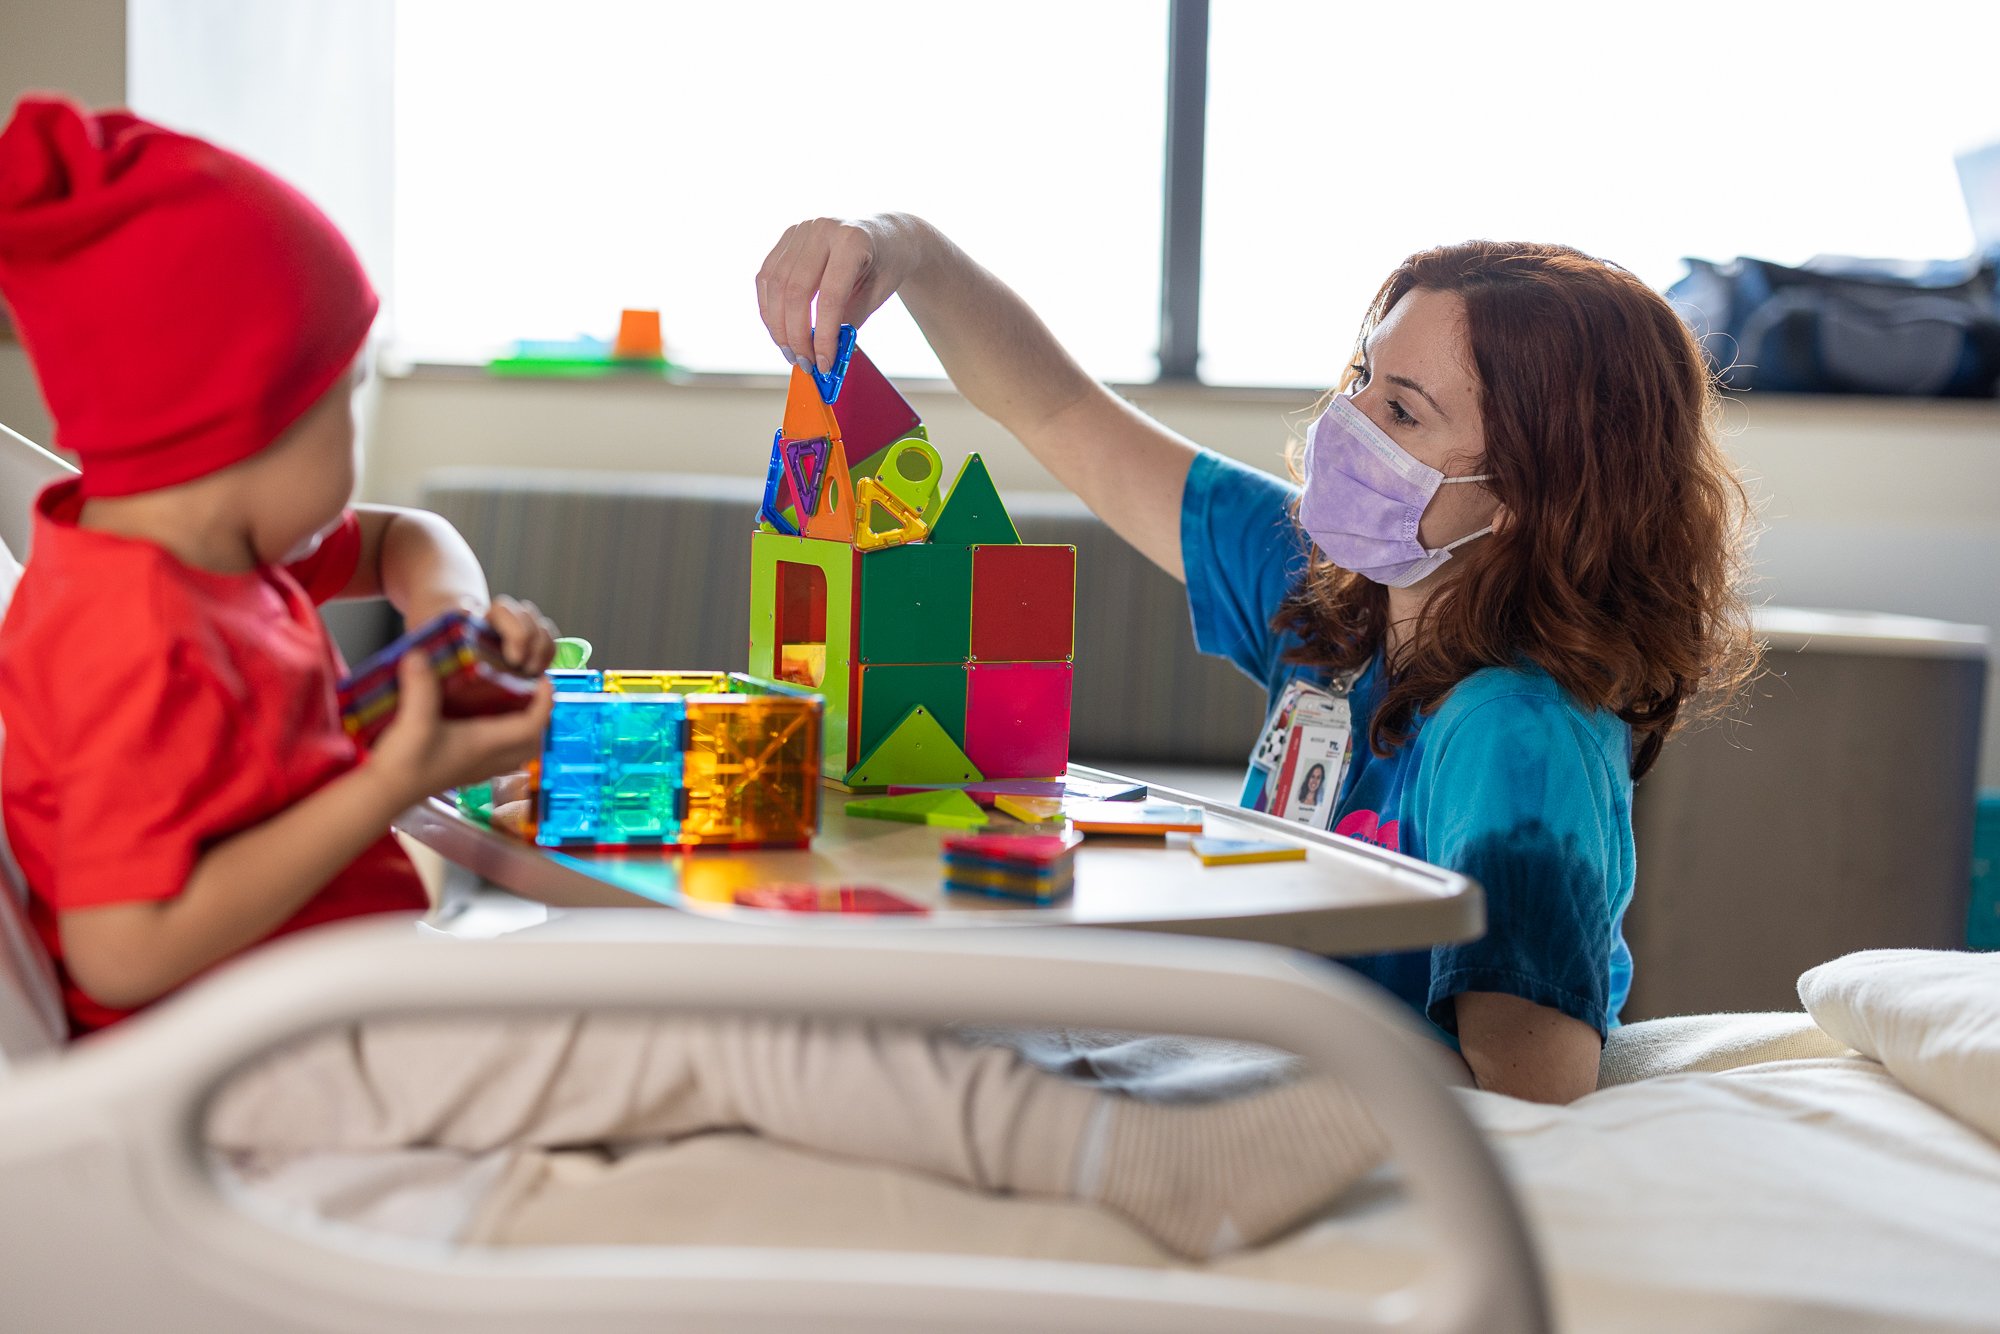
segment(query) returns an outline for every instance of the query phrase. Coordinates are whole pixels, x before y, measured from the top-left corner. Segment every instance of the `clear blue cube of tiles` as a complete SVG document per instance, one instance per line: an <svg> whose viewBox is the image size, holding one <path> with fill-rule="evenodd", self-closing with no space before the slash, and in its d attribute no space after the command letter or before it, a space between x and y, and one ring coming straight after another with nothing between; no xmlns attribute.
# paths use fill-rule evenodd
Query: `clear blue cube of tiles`
<svg viewBox="0 0 2000 1334"><path fill-rule="evenodd" d="M646 844L672 840L678 832L683 788L686 709L681 697L672 695L557 694L542 756L538 842L546 846Z"/></svg>

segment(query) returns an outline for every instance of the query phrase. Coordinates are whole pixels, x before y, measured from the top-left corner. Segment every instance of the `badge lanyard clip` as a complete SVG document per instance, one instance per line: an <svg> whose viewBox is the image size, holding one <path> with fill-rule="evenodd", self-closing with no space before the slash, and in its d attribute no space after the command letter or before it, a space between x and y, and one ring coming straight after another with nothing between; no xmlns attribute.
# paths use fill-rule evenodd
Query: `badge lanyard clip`
<svg viewBox="0 0 2000 1334"><path fill-rule="evenodd" d="M1359 672L1348 672L1324 686L1298 678L1288 682L1253 748L1241 804L1321 829L1331 829L1338 795L1351 753L1351 705L1348 697Z"/></svg>

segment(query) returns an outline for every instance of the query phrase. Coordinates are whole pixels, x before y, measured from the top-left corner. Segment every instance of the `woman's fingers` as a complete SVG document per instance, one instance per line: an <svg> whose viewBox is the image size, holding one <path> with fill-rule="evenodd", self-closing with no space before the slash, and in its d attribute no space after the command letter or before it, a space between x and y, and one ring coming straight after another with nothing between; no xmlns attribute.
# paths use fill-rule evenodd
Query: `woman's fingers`
<svg viewBox="0 0 2000 1334"><path fill-rule="evenodd" d="M874 265L873 247L866 233L854 226L837 226L829 240L827 257L819 283L818 315L812 355L823 374L832 368L837 348L839 327L844 323L859 325L872 313L873 307L863 308L859 300L863 286Z"/></svg>
<svg viewBox="0 0 2000 1334"><path fill-rule="evenodd" d="M760 317L775 344L790 357L785 306L781 293L783 275L787 272L793 249L804 224L797 224L787 229L765 259L759 270L756 281Z"/></svg>
<svg viewBox="0 0 2000 1334"><path fill-rule="evenodd" d="M812 350L813 299L819 289L826 262L827 245L820 219L794 227L773 279L773 300L775 304L775 331L781 346L796 358L811 357Z"/></svg>

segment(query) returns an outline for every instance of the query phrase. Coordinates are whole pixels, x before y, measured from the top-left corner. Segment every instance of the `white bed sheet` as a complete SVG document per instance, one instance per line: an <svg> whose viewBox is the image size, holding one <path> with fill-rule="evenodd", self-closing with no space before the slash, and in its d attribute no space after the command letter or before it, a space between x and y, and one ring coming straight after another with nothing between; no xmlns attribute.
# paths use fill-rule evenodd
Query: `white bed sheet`
<svg viewBox="0 0 2000 1334"><path fill-rule="evenodd" d="M1875 1062L1857 1058L1774 1062L1718 1073L1677 1075L1600 1092L1566 1108L1546 1108L1481 1093L1465 1094L1520 1189L1551 1275L1565 1329L1839 1330L2000 1328L2000 1145L1908 1093ZM1261 1252L1221 1262L1227 1272L1354 1289L1393 1286L1421 1262L1423 1240L1409 1211L1384 1201L1341 1212Z"/></svg>
<svg viewBox="0 0 2000 1334"><path fill-rule="evenodd" d="M2000 1145L1906 1092L1874 1061L1853 1057L1773 1062L1723 1072L1676 1075L1605 1090L1562 1109L1477 1093L1464 1094L1522 1192L1551 1278L1564 1329L1759 1331L2000 1328ZM502 1245L633 1243L787 1245L966 1252L1165 1267L1175 1262L1121 1220L1083 1205L989 1198L919 1174L824 1158L745 1135L712 1135L611 1160L590 1154L520 1155L497 1174L489 1163L465 1179L456 1206L439 1207L444 1163L412 1160L428 1202L400 1205L377 1163L362 1189L347 1188L348 1220L418 1234L426 1217L469 1242ZM1330 1216L1269 1247L1216 1263L1223 1273L1365 1293L1401 1286L1422 1264L1430 1245L1386 1172L1359 1187ZM294 1209L342 1173L301 1167L261 1188L282 1187Z"/></svg>

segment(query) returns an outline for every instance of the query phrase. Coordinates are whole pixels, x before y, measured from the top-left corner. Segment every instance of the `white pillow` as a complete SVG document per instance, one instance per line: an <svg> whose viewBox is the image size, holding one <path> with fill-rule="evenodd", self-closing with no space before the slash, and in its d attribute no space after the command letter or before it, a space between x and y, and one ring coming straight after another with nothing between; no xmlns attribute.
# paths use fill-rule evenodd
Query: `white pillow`
<svg viewBox="0 0 2000 1334"><path fill-rule="evenodd" d="M60 1048L67 1032L60 992L52 966L27 916L27 887L6 839L4 821L0 821L0 1073L10 1064ZM0 620L4 616L22 569L4 543L0 541ZM0 722L0 765L4 765L5 731Z"/></svg>
<svg viewBox="0 0 2000 1334"><path fill-rule="evenodd" d="M1879 1062L1908 1090L1993 1138L2000 1139L2000 954L1913 950L1877 950L1848 955L1808 971L1798 981L1799 996L1817 1024L1829 1034Z"/></svg>

